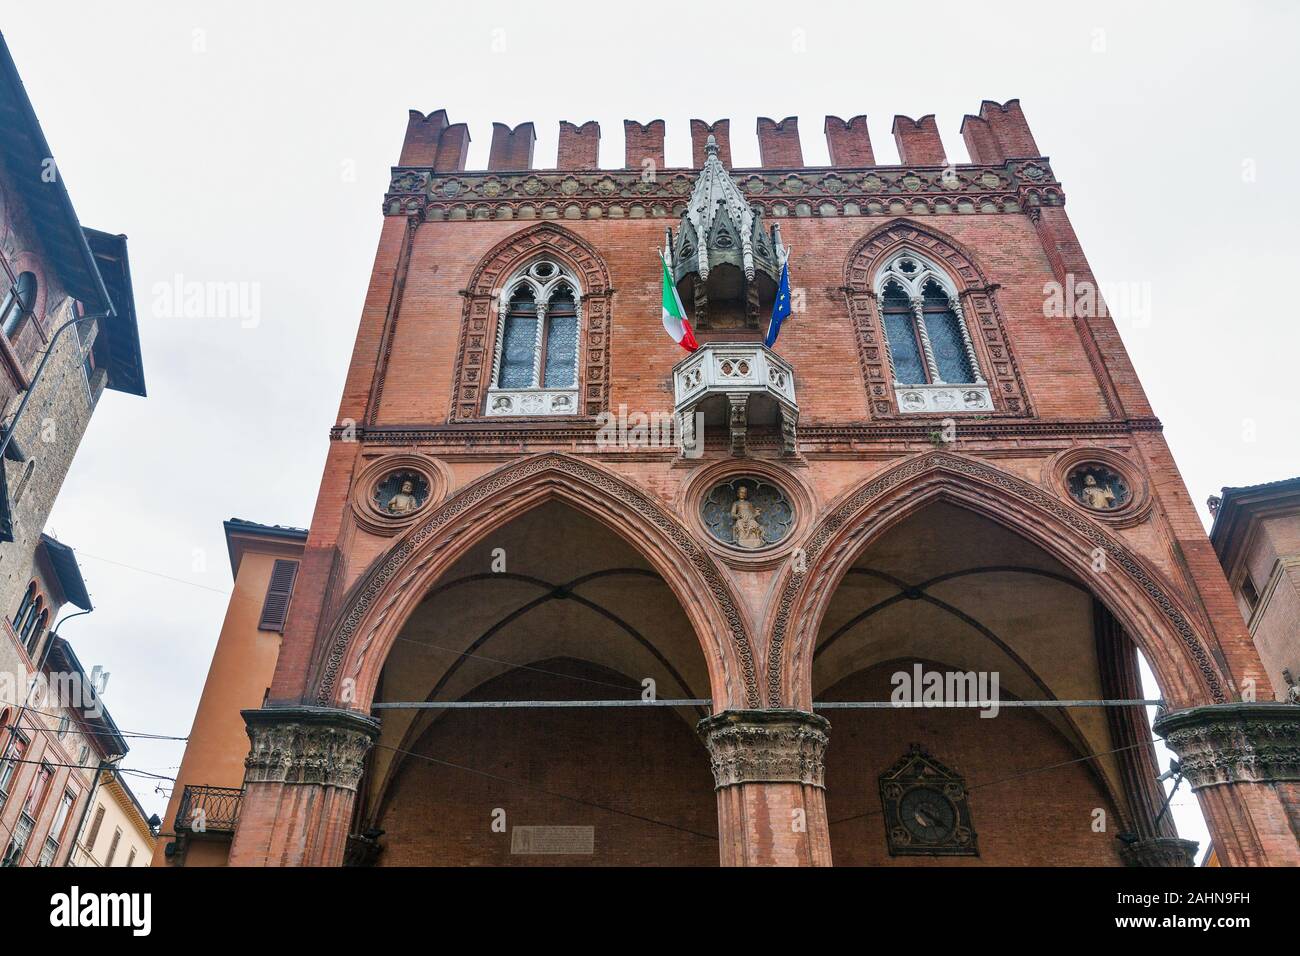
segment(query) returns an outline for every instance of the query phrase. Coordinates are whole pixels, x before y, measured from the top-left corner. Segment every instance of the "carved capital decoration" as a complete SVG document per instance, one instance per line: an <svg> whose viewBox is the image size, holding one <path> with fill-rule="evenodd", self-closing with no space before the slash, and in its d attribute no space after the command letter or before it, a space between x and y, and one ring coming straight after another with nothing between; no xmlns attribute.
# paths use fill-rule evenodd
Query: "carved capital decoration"
<svg viewBox="0 0 1300 956"><path fill-rule="evenodd" d="M1200 844L1194 841L1171 837L1159 837L1127 844L1121 848L1121 856L1127 865L1133 867L1194 867L1196 853Z"/></svg>
<svg viewBox="0 0 1300 956"><path fill-rule="evenodd" d="M1178 755L1182 771L1195 790L1222 783L1300 781L1300 707L1280 702L1236 702L1196 707L1157 715L1153 728Z"/></svg>
<svg viewBox="0 0 1300 956"><path fill-rule="evenodd" d="M252 748L245 762L245 783L317 784L355 791L362 774L364 759L380 729L380 722L360 712L332 708L304 705L291 707L242 710Z"/></svg>
<svg viewBox="0 0 1300 956"><path fill-rule="evenodd" d="M746 783L790 782L824 788L824 760L830 725L825 718L806 712L790 710L745 711L723 711L701 721L696 727L708 749L717 788Z"/></svg>

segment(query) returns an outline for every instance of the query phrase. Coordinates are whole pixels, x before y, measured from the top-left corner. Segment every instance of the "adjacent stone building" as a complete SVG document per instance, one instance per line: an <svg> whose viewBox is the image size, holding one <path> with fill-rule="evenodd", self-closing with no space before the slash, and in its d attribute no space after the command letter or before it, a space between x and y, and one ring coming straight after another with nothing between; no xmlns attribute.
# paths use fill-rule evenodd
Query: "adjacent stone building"
<svg viewBox="0 0 1300 956"><path fill-rule="evenodd" d="M693 168L665 167L664 122L625 122L625 167L598 169L599 125L562 123L556 169L535 165L533 124L494 127L487 170L466 170L467 126L414 111L383 207L384 223L311 526L293 556L267 553L237 586L190 743L210 777L187 754L184 793L223 788L226 849L204 849L204 862L284 866L335 864L1188 865L1195 845L1177 838L1163 803L1138 677L1139 651L1156 675L1165 707L1156 728L1182 757L1222 857L1232 865L1298 865L1295 712L1241 698L1268 678L1065 212L1065 194L1016 102L982 104L960 127L970 162L948 158L933 116L893 120L899 164L878 164L864 117L825 119L832 166L805 165L796 118L757 120L760 167L732 167L729 120L691 122ZM688 355L664 332L678 297L702 347ZM764 333L787 265L793 313L769 348ZM198 858L180 806L168 859ZM284 632L253 633L260 612L288 608Z"/></svg>
<svg viewBox="0 0 1300 956"><path fill-rule="evenodd" d="M1268 680L1255 690L1259 698L1300 703L1300 477L1252 486L1225 488L1209 502L1215 519L1209 535L1261 658Z"/></svg>
<svg viewBox="0 0 1300 956"><path fill-rule="evenodd" d="M100 772L99 787L94 805L69 865L81 867L134 867L149 866L153 858L158 838L137 798L120 772L115 769L106 769Z"/></svg>
<svg viewBox="0 0 1300 956"><path fill-rule="evenodd" d="M5 845L5 862L14 865L63 865L71 852L75 821L82 814L101 763L119 759L127 750L119 734L97 731L108 717L66 642L57 633L60 611L67 605L88 613L93 607L71 548L45 534L45 524L104 389L144 396L145 391L125 237L82 227L7 48L0 40L0 305L0 614L5 621L0 642L0 836Z"/></svg>

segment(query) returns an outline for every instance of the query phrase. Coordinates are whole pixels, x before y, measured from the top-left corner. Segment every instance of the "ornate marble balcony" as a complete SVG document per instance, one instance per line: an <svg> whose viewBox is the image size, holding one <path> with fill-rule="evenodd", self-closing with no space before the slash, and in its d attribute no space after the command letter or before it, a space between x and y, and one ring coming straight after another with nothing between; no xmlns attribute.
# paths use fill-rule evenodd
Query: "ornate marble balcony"
<svg viewBox="0 0 1300 956"><path fill-rule="evenodd" d="M703 436L696 434L697 413L702 414L705 429L727 424L732 454L744 456L749 425L780 424L783 450L787 454L796 454L796 427L799 413L792 369L784 360L760 343L705 343L673 369L675 407L684 452L700 447Z"/></svg>

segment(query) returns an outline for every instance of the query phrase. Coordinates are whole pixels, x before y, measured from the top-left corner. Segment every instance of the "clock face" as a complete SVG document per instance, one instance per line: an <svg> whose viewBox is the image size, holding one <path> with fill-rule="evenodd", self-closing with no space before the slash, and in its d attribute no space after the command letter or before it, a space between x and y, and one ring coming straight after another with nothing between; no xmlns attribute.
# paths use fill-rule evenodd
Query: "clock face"
<svg viewBox="0 0 1300 956"><path fill-rule="evenodd" d="M898 806L901 823L918 842L937 844L947 840L953 833L957 823L957 813L955 807L941 792L923 787L916 787L903 794Z"/></svg>

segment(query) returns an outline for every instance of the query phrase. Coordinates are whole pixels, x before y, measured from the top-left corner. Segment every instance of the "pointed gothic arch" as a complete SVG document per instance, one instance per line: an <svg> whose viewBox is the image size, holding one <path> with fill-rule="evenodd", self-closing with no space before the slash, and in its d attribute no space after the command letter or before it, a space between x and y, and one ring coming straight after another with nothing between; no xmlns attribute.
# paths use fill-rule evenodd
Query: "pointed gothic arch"
<svg viewBox="0 0 1300 956"><path fill-rule="evenodd" d="M462 326L457 350L450 420L454 422L480 420L486 417L484 405L491 378L498 331L497 311L503 283L531 260L546 255L573 272L581 288L582 332L578 350L578 415L593 417L608 408L612 287L607 266L591 244L568 229L551 222L543 222L515 232L497 244L478 262L466 287Z"/></svg>
<svg viewBox="0 0 1300 956"><path fill-rule="evenodd" d="M772 619L767 659L767 705L810 709L812 656L820 624L835 589L857 557L891 525L937 499L974 511L1001 524L1043 550L1087 583L1146 655L1170 708L1227 700L1229 679L1206 636L1208 625L1181 604L1173 587L1107 530L1038 487L982 461L946 452L922 453L880 473L845 493L824 515L809 535L802 572L787 566ZM1092 570L1098 552L1104 555L1107 571L1098 574Z"/></svg>
<svg viewBox="0 0 1300 956"><path fill-rule="evenodd" d="M993 416L1024 417L1034 414L994 297L996 286L990 282L971 254L954 239L932 228L898 218L871 231L854 245L845 262L845 286L851 320L858 338L859 352L873 418L889 418L903 414L896 397L884 323L874 283L879 270L907 248L944 270L956 289L955 309L963 316L977 367L981 369L994 405ZM989 416L988 410L971 406L970 410ZM963 411L960 405L947 411Z"/></svg>
<svg viewBox="0 0 1300 956"><path fill-rule="evenodd" d="M415 525L351 587L322 647L313 682L316 704L365 710L372 699L383 664L402 627L433 586L462 555L497 529L542 503L557 500L600 521L643 555L673 592L696 633L707 665L715 710L762 706L747 623L739 604L711 555L667 509L622 477L589 462L563 454L547 452L503 467L469 484Z"/></svg>

